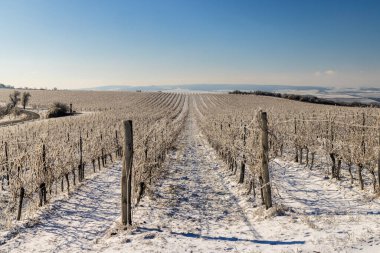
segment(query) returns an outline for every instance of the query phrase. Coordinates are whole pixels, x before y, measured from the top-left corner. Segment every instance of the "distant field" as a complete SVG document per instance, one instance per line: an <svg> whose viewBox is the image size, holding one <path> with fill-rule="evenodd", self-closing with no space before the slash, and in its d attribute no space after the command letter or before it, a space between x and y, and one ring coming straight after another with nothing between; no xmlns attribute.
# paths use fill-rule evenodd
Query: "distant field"
<svg viewBox="0 0 380 253"><path fill-rule="evenodd" d="M333 101L351 103L355 102L364 103L380 103L380 93L372 90L368 90L364 89L350 90L343 90L345 89L339 90L327 89L322 91L318 90L301 90L303 89L286 90L280 91L282 92L292 94L307 95L311 95L316 96L320 98L328 99Z"/></svg>
<svg viewBox="0 0 380 253"><path fill-rule="evenodd" d="M63 91L41 90L28 90L31 94L30 107L45 109L50 105L55 102L60 102L68 104L72 103L76 110L81 111L98 111L120 107L125 106L126 100L128 103L133 102L131 99L138 99L143 96L138 93L134 92L101 91ZM14 91L7 89L0 89L0 103L6 103L8 100L8 96Z"/></svg>

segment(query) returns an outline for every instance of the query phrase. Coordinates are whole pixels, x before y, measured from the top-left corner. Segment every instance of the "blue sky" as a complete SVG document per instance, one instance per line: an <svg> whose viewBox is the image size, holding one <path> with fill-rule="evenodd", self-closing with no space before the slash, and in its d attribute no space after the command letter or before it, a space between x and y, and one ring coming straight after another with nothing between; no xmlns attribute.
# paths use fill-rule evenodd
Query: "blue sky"
<svg viewBox="0 0 380 253"><path fill-rule="evenodd" d="M102 85L140 85L163 84L225 83L313 85L348 87L368 86L380 88L380 1L372 0L276 0L134 0L0 0L0 83L22 86L72 88L92 87Z"/></svg>

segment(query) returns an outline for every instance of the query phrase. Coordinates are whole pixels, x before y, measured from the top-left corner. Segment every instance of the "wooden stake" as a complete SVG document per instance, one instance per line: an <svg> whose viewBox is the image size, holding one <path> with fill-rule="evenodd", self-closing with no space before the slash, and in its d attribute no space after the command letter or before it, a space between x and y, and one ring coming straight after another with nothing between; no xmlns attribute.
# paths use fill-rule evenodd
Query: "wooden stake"
<svg viewBox="0 0 380 253"><path fill-rule="evenodd" d="M22 208L23 202L25 191L23 187L21 187L20 190L19 202L18 209L17 220L19 221L21 218Z"/></svg>
<svg viewBox="0 0 380 253"><path fill-rule="evenodd" d="M269 153L268 136L267 114L266 112L261 112L262 134L262 171L264 187L264 197L266 208L267 209L271 207L272 207L272 203L271 188L270 184L269 165L268 167L269 162L269 158L268 151Z"/></svg>
<svg viewBox="0 0 380 253"><path fill-rule="evenodd" d="M81 181L85 180L84 179L84 173L83 156L83 142L81 134L80 135L79 148L80 156L79 173L80 182Z"/></svg>
<svg viewBox="0 0 380 253"><path fill-rule="evenodd" d="M122 221L123 225L132 225L132 175L133 153L133 134L132 121L128 120L123 122L124 130L123 154L123 165L121 183Z"/></svg>

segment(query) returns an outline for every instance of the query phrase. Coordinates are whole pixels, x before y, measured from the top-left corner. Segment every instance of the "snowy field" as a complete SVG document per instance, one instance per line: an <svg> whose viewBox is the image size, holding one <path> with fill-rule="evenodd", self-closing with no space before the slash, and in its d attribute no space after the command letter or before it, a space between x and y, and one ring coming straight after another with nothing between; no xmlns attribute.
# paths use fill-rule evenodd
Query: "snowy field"
<svg viewBox="0 0 380 253"><path fill-rule="evenodd" d="M95 176L70 196L54 202L31 222L14 230L0 232L0 252L380 252L380 198L371 198L369 192L362 192L358 188L324 178L323 172L315 170L311 171L296 163L277 160L271 163L273 190L275 198L275 208L267 211L261 205L261 200L246 194L246 189L237 183L237 176L229 171L200 133L193 118L191 116L183 132L180 136L175 149L170 151L164 166L162 179L145 196L134 211L133 217L134 221L133 229L126 231L120 227L120 177L121 165L117 164Z"/></svg>
<svg viewBox="0 0 380 253"><path fill-rule="evenodd" d="M114 166L105 169L100 173L94 176L68 197L56 201L38 215L26 223L22 223L17 228L0 233L0 252L74 252L91 251L94 243L105 234L107 230L120 215L120 187L121 167L119 163Z"/></svg>

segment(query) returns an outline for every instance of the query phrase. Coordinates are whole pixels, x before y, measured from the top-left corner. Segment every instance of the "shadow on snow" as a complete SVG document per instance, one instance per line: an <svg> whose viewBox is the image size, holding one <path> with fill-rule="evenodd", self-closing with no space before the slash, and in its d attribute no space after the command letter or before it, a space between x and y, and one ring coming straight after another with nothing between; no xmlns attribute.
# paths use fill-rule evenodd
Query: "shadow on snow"
<svg viewBox="0 0 380 253"><path fill-rule="evenodd" d="M305 244L305 241L281 241L261 240L254 240L242 239L234 237L229 237L217 236L219 237L207 236L198 234L190 233L185 233L171 232L171 234L176 235L193 238L199 238L207 240L213 240L228 241L232 241L249 242L257 244L279 245L290 245L301 244Z"/></svg>

